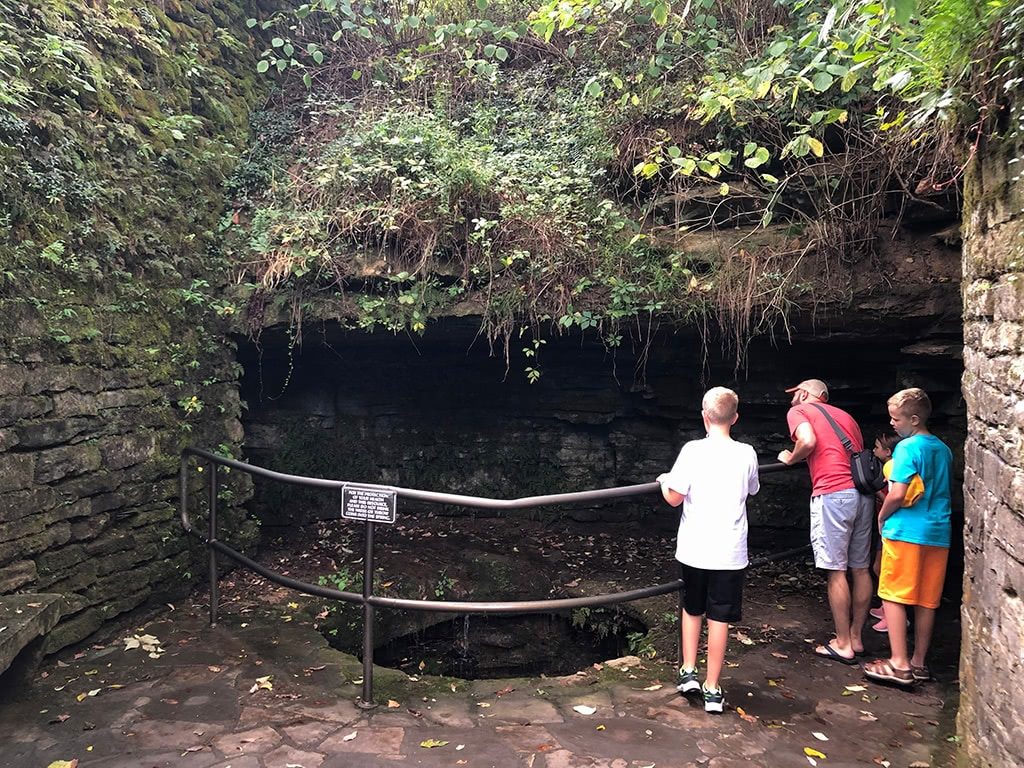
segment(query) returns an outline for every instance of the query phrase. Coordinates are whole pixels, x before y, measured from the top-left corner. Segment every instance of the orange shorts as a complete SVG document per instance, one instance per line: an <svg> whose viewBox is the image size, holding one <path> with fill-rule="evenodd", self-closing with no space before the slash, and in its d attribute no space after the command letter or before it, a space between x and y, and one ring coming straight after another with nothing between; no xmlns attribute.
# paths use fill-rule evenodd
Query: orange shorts
<svg viewBox="0 0 1024 768"><path fill-rule="evenodd" d="M908 605L915 605L933 609L939 606L943 589L949 549L945 547L923 545L883 538L881 566L879 578L878 596L883 600Z"/></svg>

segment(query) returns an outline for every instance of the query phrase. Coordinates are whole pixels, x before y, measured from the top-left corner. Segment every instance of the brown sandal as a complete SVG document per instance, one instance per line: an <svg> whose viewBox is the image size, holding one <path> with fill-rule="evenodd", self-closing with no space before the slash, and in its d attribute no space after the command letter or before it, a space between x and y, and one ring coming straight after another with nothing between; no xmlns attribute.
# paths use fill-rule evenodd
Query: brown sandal
<svg viewBox="0 0 1024 768"><path fill-rule="evenodd" d="M916 683L912 669L898 669L892 666L889 660L879 659L865 664L863 668L864 673L868 678L876 681L890 683L904 687L911 687Z"/></svg>
<svg viewBox="0 0 1024 768"><path fill-rule="evenodd" d="M926 682L931 680L932 676L929 668L927 665L917 666L912 665L911 670L914 680L918 682Z"/></svg>

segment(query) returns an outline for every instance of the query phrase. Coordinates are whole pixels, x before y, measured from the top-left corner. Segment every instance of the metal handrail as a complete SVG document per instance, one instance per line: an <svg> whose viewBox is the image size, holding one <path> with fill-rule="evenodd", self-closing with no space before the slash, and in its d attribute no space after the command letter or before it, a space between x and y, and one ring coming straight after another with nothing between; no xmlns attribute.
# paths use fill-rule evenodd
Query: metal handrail
<svg viewBox="0 0 1024 768"><path fill-rule="evenodd" d="M324 489L344 490L353 483L287 474L263 468L196 448L188 447L182 451L179 472L180 521L186 533L200 540L209 549L210 607L210 624L216 625L219 596L217 577L217 557L218 553L274 583L306 594L364 605L363 660L363 694L357 703L364 708L374 707L372 692L373 642L373 620L375 607L461 614L514 614L547 612L610 605L658 596L682 590L682 581L678 579L658 585L616 593L570 598L524 601L487 601L473 602L417 600L377 596L372 593L374 522L365 520L366 540L365 544L363 594L348 592L291 578L267 568L217 539L217 466L223 466L280 482ZM487 509L517 509L629 497L659 491L659 482L629 486L504 500L361 483L360 487L388 491L403 497L429 502ZM188 509L188 460L191 455L206 460L210 466L208 489L209 518L207 535L203 536L192 524ZM808 549L808 544L793 549L753 559L750 567L802 553ZM770 463L759 466L759 474L790 470L790 465Z"/></svg>

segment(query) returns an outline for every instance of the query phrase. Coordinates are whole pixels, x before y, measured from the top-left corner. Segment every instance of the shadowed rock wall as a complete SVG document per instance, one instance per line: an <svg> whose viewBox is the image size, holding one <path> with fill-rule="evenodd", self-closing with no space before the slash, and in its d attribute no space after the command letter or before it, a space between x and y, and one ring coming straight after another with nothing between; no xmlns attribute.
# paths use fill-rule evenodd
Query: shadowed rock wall
<svg viewBox="0 0 1024 768"><path fill-rule="evenodd" d="M700 399L707 386L725 383L741 396L741 416L735 436L754 445L763 462L771 462L786 443L785 415L789 400L783 389L811 375L830 381L834 402L856 414L868 436L889 431L885 402L890 393L910 384L926 387L936 402L936 430L960 453L964 433L958 285L936 269L931 278L921 276L900 295L882 289L864 293L847 309L797 319L792 341L757 339L749 347L748 367L736 373L732 357L714 341L706 354L695 331L657 333L648 347L606 349L596 337L549 338L536 358L521 355L528 342L513 343L508 369L501 354L492 357L476 333L476 319L451 319L431 326L423 338L339 330L335 324L305 329L303 345L288 352L288 338L268 331L257 348L243 343L246 452L253 463L291 473L500 498L509 498L649 482L670 466L683 442L701 436ZM754 525L806 526L808 486L805 470L766 476L764 492L749 505ZM256 511L266 525L289 525L311 514L337 514L335 495L257 483ZM531 513L540 518L563 515L580 520L646 518L671 528L676 519L654 496L600 507L549 509ZM543 371L536 384L526 382L526 364ZM945 249L947 260L959 264L957 250ZM425 509L402 501L406 515Z"/></svg>
<svg viewBox="0 0 1024 768"><path fill-rule="evenodd" d="M964 288L965 349L964 392L968 407L968 434L965 449L965 563L959 728L966 766L1017 766L1024 741L1024 654L1024 501L1024 245L1024 187L1020 175L1021 144L1006 142L986 147L968 180L965 209Z"/></svg>

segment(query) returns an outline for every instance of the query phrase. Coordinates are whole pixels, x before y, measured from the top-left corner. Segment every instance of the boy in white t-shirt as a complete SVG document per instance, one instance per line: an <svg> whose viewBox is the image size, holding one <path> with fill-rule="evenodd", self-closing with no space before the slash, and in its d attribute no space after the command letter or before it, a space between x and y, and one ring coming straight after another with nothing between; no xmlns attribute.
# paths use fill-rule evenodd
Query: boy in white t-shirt
<svg viewBox="0 0 1024 768"><path fill-rule="evenodd" d="M732 440L730 428L738 420L738 396L730 389L715 386L706 393L702 402L702 415L707 437L684 444L671 471L658 477L665 500L673 506L683 505L677 540L676 558L683 566L683 610L680 617L683 663L677 688L683 694L702 691L706 712L721 713L724 709L724 693L719 684L728 638L728 624L740 621L744 570L748 564L746 498L759 490L758 461L754 450L750 445ZM708 619L708 648L706 681L702 686L697 680L696 659L704 615Z"/></svg>

